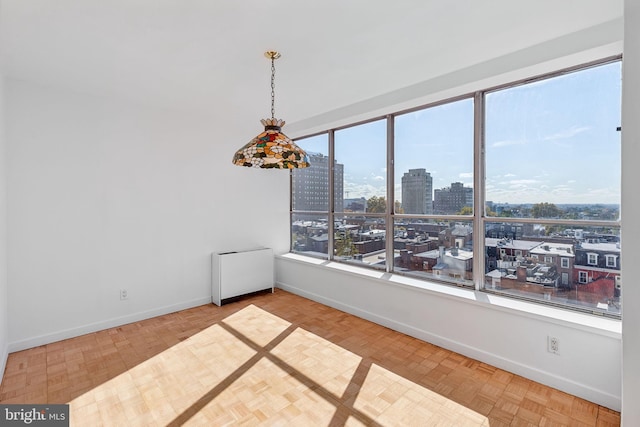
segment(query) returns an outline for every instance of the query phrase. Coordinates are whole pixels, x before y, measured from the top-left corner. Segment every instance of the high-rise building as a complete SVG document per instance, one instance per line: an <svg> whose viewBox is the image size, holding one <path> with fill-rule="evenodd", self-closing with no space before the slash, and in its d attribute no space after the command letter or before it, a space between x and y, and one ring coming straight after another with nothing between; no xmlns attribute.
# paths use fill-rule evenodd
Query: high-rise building
<svg viewBox="0 0 640 427"><path fill-rule="evenodd" d="M402 207L405 214L433 214L432 189L432 176L423 168L418 169L411 169L402 176Z"/></svg>
<svg viewBox="0 0 640 427"><path fill-rule="evenodd" d="M441 189L436 189L434 192L434 214L457 214L464 206L473 207L473 189L469 187L464 187L464 183L456 182L449 187Z"/></svg>
<svg viewBox="0 0 640 427"><path fill-rule="evenodd" d="M328 157L319 153L308 153L310 160L310 166L306 168L293 170L292 191L292 201L294 210L303 211L327 211L329 206L329 169ZM334 160L334 186L335 192L334 196L335 212L342 212L344 208L343 184L344 166Z"/></svg>

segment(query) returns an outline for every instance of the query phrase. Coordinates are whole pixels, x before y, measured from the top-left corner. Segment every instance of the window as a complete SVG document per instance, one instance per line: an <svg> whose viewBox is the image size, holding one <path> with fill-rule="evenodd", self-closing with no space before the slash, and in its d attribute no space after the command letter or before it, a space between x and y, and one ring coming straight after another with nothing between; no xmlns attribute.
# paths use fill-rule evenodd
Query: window
<svg viewBox="0 0 640 427"><path fill-rule="evenodd" d="M386 120L375 121L335 131L335 166L339 165L343 171L340 183L334 183L334 198L336 202L334 222L334 259L346 262L355 262L376 268L384 269L386 265L386 209L387 191Z"/></svg>
<svg viewBox="0 0 640 427"><path fill-rule="evenodd" d="M330 227L329 226L329 176L330 172L328 156L328 137L326 133L313 137L300 139L295 142L309 154L311 166L307 168L292 171L291 205L292 209L291 218L291 251L326 258L328 257ZM334 174L339 176L341 172L339 168L334 168Z"/></svg>
<svg viewBox="0 0 640 427"><path fill-rule="evenodd" d="M508 271L498 270L502 276L497 293L535 300L547 298L547 302L586 311L601 312L599 307L606 306L607 301L616 299L614 279L598 266L598 252L617 244L620 234L620 133L616 130L620 124L621 68L618 60L488 91L485 95L485 192L486 228L503 224L514 228L511 238L523 245L538 245L530 250L544 260L544 265L532 258L519 264L521 271L526 271L526 278L508 279ZM561 259L560 268L571 267L570 259L574 257L574 268L590 266L589 272L600 285L592 287L577 287L573 280L587 284L587 271L569 275L569 280L565 281L552 262L558 255ZM489 270L484 282L495 288L497 272ZM606 314L620 315L618 305L607 305ZM486 256L491 256L487 246Z"/></svg>
<svg viewBox="0 0 640 427"><path fill-rule="evenodd" d="M587 283L587 272L583 271L579 271L579 280L578 278L579 283Z"/></svg>
<svg viewBox="0 0 640 427"><path fill-rule="evenodd" d="M292 170L291 234L293 251L396 273L579 310L620 317L620 295L610 268L619 268L620 210L620 144L621 58L609 59L397 113L296 140L300 146L313 153L311 171ZM606 253L604 265L598 266L598 254ZM581 286L590 280L598 281L598 286Z"/></svg>
<svg viewBox="0 0 640 427"><path fill-rule="evenodd" d="M473 212L473 98L466 98L395 116L393 124L394 134L394 244L395 270L410 275L427 278L435 275L441 280L465 286L472 286L473 252L472 242L473 224L470 218Z"/></svg>

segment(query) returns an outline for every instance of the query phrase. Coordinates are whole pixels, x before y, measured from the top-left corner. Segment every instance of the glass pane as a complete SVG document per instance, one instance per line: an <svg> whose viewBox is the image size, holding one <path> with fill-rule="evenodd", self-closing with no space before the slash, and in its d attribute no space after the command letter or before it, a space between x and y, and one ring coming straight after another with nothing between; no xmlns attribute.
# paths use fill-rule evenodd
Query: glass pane
<svg viewBox="0 0 640 427"><path fill-rule="evenodd" d="M464 214L471 215L473 204L473 123L473 99L467 99L437 106L395 117L395 179L394 199L397 213L412 214Z"/></svg>
<svg viewBox="0 0 640 427"><path fill-rule="evenodd" d="M386 264L385 260L386 256L386 228L384 218L361 215L356 216L336 216L335 221L335 240L334 259L340 261L347 261L366 265L384 269Z"/></svg>
<svg viewBox="0 0 640 427"><path fill-rule="evenodd" d="M328 218L327 214L322 215L302 214L297 214L293 213L291 221L291 252L328 258Z"/></svg>
<svg viewBox="0 0 640 427"><path fill-rule="evenodd" d="M429 278L472 287L473 249L473 227L471 221L449 221L427 220L396 219L394 225L394 250L395 254L394 271L423 278Z"/></svg>
<svg viewBox="0 0 640 427"><path fill-rule="evenodd" d="M579 228L556 224L521 224L492 222L485 225L485 256L486 262L485 289L493 290L501 293L577 307L591 311L603 312L619 315L621 311L620 250L620 230L617 226L605 227L583 227Z"/></svg>
<svg viewBox="0 0 640 427"><path fill-rule="evenodd" d="M618 219L621 195L621 140L618 128L621 124L621 62L617 62L486 94L486 207L488 216L563 219Z"/></svg>
<svg viewBox="0 0 640 427"><path fill-rule="evenodd" d="M292 200L293 210L304 211L318 211L329 212L329 189L328 136L327 134L322 134L317 136L296 140L296 144L306 151L310 159L310 166L307 168L292 170Z"/></svg>
<svg viewBox="0 0 640 427"><path fill-rule="evenodd" d="M336 212L367 212L384 213L386 200L386 120L381 120L340 130L335 132L335 148L336 170L340 169L343 180L338 181L337 174L335 188Z"/></svg>

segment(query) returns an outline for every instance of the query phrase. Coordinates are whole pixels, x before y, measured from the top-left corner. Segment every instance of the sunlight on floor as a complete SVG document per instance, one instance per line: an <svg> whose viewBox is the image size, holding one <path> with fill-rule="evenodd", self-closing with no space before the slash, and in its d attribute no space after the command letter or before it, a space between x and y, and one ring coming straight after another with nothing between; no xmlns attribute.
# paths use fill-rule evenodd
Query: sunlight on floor
<svg viewBox="0 0 640 427"><path fill-rule="evenodd" d="M371 364L365 381L362 386L354 407L382 425L410 425L415 424L417 420L422 420L428 425L485 426L490 425L487 418L465 407L430 390L404 378L376 364Z"/></svg>
<svg viewBox="0 0 640 427"><path fill-rule="evenodd" d="M342 396L350 382L361 360L358 356L316 335L302 329L298 328L280 343L271 353L309 379L337 398Z"/></svg>
<svg viewBox="0 0 640 427"><path fill-rule="evenodd" d="M180 414L250 359L256 352L219 325L214 325L106 382L70 402L71 425L94 425L100 419L106 425L165 425Z"/></svg>
<svg viewBox="0 0 640 427"><path fill-rule="evenodd" d="M473 426L489 426L487 418L402 377L377 364L364 363L362 357L306 330L294 327L288 322L251 304L208 328L71 401L70 410L72 425L123 425L132 426L265 424L270 425L326 425L337 423L351 426L374 425L384 426L426 424Z"/></svg>
<svg viewBox="0 0 640 427"><path fill-rule="evenodd" d="M266 358L262 358L253 366L206 405L201 411L188 421L185 425L228 425L236 423L251 425L262 423L269 425L287 425L304 426L327 425L332 418L336 408L334 402L328 402L307 386Z"/></svg>
<svg viewBox="0 0 640 427"><path fill-rule="evenodd" d="M223 322L259 346L264 347L287 329L291 324L283 319L253 305L250 305L225 318Z"/></svg>

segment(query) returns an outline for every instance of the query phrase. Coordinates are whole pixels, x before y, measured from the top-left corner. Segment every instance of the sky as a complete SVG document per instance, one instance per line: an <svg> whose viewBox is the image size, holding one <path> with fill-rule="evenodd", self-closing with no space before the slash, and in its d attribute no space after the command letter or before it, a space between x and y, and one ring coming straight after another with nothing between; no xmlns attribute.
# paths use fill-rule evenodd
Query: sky
<svg viewBox="0 0 640 427"><path fill-rule="evenodd" d="M485 104L486 200L497 203L614 204L620 204L620 133L616 129L621 123L621 63L615 62L545 80L487 93ZM395 117L395 191L394 200L401 200L401 176L410 169L423 168L432 175L434 189L448 187L454 182L462 182L465 187L473 187L473 99L464 99ZM386 196L387 175L385 119L335 131L335 157L344 167L344 198ZM305 150L327 154L327 136L320 136L295 141Z"/></svg>

